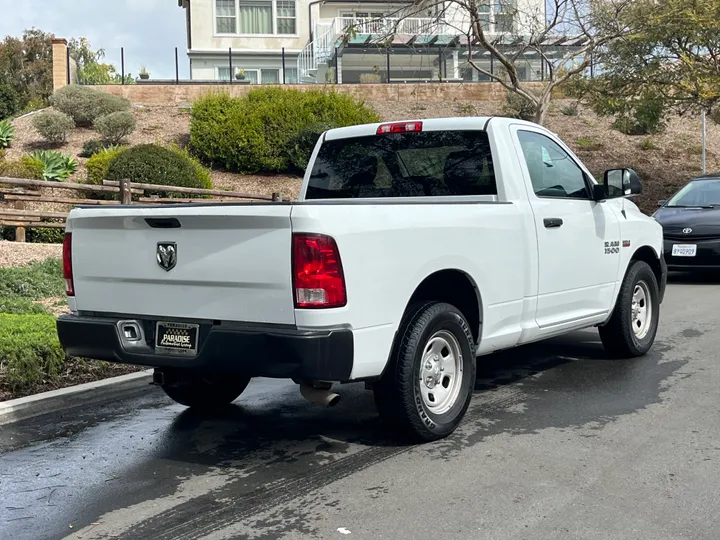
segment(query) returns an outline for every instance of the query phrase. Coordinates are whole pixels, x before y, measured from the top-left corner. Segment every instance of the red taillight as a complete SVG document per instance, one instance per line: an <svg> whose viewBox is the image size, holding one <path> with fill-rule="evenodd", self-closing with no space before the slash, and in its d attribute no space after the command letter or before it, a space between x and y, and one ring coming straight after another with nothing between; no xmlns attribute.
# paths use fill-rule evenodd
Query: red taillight
<svg viewBox="0 0 720 540"><path fill-rule="evenodd" d="M66 233L64 237L63 246L63 274L65 282L66 294L69 296L74 296L74 288L72 262L72 233Z"/></svg>
<svg viewBox="0 0 720 540"><path fill-rule="evenodd" d="M346 293L344 276L339 252L336 243L333 238L323 235L298 233L293 235L293 284L295 295L295 307L300 308L333 308L346 306Z"/></svg>
<svg viewBox="0 0 720 540"><path fill-rule="evenodd" d="M422 131L422 122L399 122L393 123L383 124L378 127L376 135L398 133L418 132Z"/></svg>

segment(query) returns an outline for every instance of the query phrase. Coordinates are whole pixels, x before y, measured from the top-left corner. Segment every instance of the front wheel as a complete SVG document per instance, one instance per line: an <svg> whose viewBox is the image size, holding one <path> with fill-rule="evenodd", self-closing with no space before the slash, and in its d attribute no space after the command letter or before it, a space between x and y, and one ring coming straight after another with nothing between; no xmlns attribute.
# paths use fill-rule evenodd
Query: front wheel
<svg viewBox="0 0 720 540"><path fill-rule="evenodd" d="M410 308L403 319L389 365L382 379L375 387L375 400L381 417L418 441L432 441L446 437L456 429L468 408L475 382L476 366L473 337L466 320L460 311L451 305L439 302L428 302Z"/></svg>
<svg viewBox="0 0 720 540"><path fill-rule="evenodd" d="M245 389L250 381L250 377L222 376L211 376L203 374L183 374L167 373L165 384L161 385L166 394L177 403L199 410L212 410L232 403Z"/></svg>
<svg viewBox="0 0 720 540"><path fill-rule="evenodd" d="M655 275L649 265L642 261L634 261L630 266L623 281L613 313L607 324L599 327L600 337L606 351L614 357L623 358L637 357L646 354L652 346L657 332L659 321L659 289Z"/></svg>

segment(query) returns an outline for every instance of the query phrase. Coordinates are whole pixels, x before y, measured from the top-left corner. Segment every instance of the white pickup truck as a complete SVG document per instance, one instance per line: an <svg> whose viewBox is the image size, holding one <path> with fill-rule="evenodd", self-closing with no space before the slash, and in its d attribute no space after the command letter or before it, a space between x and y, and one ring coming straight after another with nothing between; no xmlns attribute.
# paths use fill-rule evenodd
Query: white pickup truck
<svg viewBox="0 0 720 540"><path fill-rule="evenodd" d="M209 408L229 404L241 394L252 377L292 378L310 401L333 404L339 399L330 384L363 381L373 390L380 415L420 442L446 437L456 428L468 408L475 381L476 357L588 327L597 327L607 352L616 357L645 355L655 339L667 275L660 226L626 198L641 191L638 175L631 169L608 170L600 184L557 136L535 124L503 117L428 119L333 129L323 134L314 149L297 202L229 203L76 207L69 215L64 248L64 271L71 314L58 318L57 329L64 350L72 356L155 367L154 380L173 400L190 407Z"/></svg>

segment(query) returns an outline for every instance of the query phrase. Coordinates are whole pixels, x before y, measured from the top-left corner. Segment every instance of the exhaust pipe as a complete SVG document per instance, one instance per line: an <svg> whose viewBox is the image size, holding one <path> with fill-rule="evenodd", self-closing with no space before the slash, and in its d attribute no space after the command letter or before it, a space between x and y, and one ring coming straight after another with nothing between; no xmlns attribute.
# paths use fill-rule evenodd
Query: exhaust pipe
<svg viewBox="0 0 720 540"><path fill-rule="evenodd" d="M339 395L330 391L331 386L323 387L319 388L305 383L300 383L300 391L302 396L309 401L321 405L330 407L336 405L340 399Z"/></svg>

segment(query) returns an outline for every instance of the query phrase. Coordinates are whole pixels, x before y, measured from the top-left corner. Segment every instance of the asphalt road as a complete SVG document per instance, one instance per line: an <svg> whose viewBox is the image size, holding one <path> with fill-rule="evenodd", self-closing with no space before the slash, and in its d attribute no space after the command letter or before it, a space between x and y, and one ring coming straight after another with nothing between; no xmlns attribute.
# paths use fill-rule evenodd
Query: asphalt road
<svg viewBox="0 0 720 540"><path fill-rule="evenodd" d="M303 401L295 385L285 381L255 380L239 400L218 418L202 418L167 400L159 390L151 388L140 398L0 429L0 540L72 538L83 539L328 539L341 538L407 540L496 539L511 540L586 539L717 539L720 535L720 367L716 365L720 346L720 281L672 282L661 312L661 327L654 350L643 358L627 361L607 360L594 332L585 332L482 359L474 399L463 424L453 436L441 442L412 447L402 445L378 422L371 396L360 384L341 387L342 401L330 410Z"/></svg>

